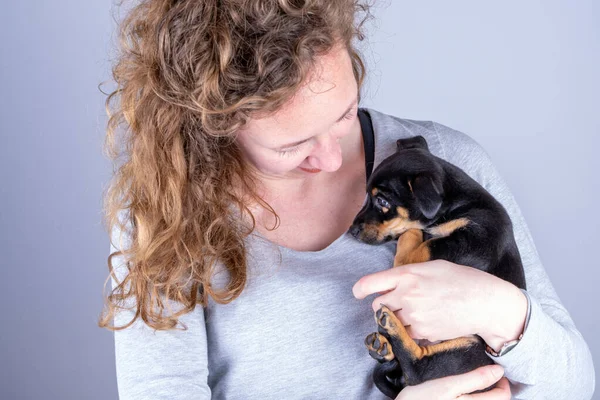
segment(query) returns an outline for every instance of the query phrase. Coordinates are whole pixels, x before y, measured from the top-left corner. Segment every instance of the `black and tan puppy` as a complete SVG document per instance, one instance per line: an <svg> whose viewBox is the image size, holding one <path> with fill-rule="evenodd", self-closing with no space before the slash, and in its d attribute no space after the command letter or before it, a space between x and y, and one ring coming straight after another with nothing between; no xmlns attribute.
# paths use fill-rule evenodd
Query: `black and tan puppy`
<svg viewBox="0 0 600 400"><path fill-rule="evenodd" d="M378 165L367 183L368 198L349 231L358 239L372 245L398 239L394 266L442 259L488 272L512 283L520 288L525 288L525 277L519 252L514 238L512 224L504 207L480 185L459 168L431 154L423 136L397 140L397 151ZM407 385L415 385L428 380L467 372L493 362L485 353L485 342L476 335L445 341L427 346L420 346L408 335L403 325L389 308L382 306L375 315L379 331L366 336L365 343L372 357L380 362L374 371L374 382L383 393L393 398Z"/></svg>

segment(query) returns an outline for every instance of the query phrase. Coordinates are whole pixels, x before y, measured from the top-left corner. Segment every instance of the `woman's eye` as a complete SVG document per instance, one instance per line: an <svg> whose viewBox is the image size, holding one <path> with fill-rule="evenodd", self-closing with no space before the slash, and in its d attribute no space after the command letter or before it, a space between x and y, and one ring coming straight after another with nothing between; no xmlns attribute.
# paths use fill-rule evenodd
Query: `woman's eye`
<svg viewBox="0 0 600 400"><path fill-rule="evenodd" d="M376 200L377 205L381 208L391 208L390 204L386 200L381 197L377 197Z"/></svg>
<svg viewBox="0 0 600 400"><path fill-rule="evenodd" d="M355 112L351 112L347 114L344 118L344 119L349 120L353 119L356 114Z"/></svg>
<svg viewBox="0 0 600 400"><path fill-rule="evenodd" d="M351 111L339 120L338 122L343 122L345 120L352 120L357 114L356 115L356 110L352 110L354 111Z"/></svg>
<svg viewBox="0 0 600 400"><path fill-rule="evenodd" d="M296 154L300 151L300 146L295 146L295 147L283 150L277 150L277 153L282 156L292 156Z"/></svg>

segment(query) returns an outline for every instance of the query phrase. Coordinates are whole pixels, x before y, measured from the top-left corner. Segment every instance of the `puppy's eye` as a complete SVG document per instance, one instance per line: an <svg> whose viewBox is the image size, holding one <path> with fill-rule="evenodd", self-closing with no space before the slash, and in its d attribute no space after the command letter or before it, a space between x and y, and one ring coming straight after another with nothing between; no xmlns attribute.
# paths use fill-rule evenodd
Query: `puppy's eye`
<svg viewBox="0 0 600 400"><path fill-rule="evenodd" d="M389 209L391 208L390 204L386 200L381 197L376 197L376 204L379 206L377 207Z"/></svg>

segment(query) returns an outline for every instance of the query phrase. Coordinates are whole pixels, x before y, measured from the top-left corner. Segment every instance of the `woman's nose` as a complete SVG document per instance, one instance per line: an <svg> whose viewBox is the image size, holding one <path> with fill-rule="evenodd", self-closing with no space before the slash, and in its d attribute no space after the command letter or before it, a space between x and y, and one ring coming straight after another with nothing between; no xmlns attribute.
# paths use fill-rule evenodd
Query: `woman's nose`
<svg viewBox="0 0 600 400"><path fill-rule="evenodd" d="M342 153L340 143L339 144L340 137L329 135L328 137L318 142L317 146L313 150L312 154L308 158L309 163L314 167L327 172L332 172L338 170L342 163Z"/></svg>

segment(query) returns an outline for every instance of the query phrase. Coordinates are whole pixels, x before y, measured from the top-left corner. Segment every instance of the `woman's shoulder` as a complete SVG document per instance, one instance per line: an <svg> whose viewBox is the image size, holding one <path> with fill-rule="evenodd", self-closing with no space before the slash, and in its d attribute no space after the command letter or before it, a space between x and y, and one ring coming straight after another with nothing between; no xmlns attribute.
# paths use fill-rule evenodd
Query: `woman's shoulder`
<svg viewBox="0 0 600 400"><path fill-rule="evenodd" d="M394 153L396 149L396 140L420 135L424 137L432 154L445 160L457 166L479 181L485 176L486 170L493 167L489 155L477 141L467 134L438 122L430 120L421 120L402 118L369 108L365 108L371 117L375 141L375 167L384 159Z"/></svg>

